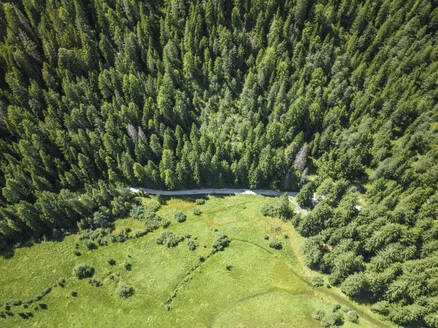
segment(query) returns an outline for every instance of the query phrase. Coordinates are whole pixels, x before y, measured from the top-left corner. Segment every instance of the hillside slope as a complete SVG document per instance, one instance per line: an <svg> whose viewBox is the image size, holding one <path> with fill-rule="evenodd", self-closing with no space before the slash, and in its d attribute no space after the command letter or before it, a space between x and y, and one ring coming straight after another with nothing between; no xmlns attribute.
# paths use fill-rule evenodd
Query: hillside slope
<svg viewBox="0 0 438 328"><path fill-rule="evenodd" d="M318 255L309 264L333 275L333 284L360 282L360 289L344 291L365 301L379 304L375 308L400 324L433 327L438 325L437 249L438 245L438 163L437 58L438 2L425 0L340 1L328 0L181 1L87 0L8 0L0 4L0 249L7 249L19 242L76 228L76 223L105 207L112 207L114 216L123 212L123 196L117 195L118 185L170 189L209 187L266 188L303 191L301 198L305 204L314 190L325 198L308 217L293 220L300 233L310 238ZM356 201L352 191L344 194L349 183L359 183L365 192L360 214L355 211ZM308 172L317 173L318 178L306 185Z"/></svg>

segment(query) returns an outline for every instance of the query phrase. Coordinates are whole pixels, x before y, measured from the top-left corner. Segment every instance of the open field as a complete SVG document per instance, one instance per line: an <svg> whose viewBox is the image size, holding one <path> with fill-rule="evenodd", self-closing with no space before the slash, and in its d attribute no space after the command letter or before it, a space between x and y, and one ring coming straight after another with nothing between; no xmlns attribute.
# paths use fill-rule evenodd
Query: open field
<svg viewBox="0 0 438 328"><path fill-rule="evenodd" d="M312 287L309 282L314 273L302 267L302 260L297 255L301 241L289 223L276 219L263 217L258 209L271 198L258 195L236 195L232 196L205 196L206 202L202 205L196 205L193 198L172 198L162 205L157 214L172 221L166 229L161 228L142 237L109 244L94 250L87 250L78 239L77 235L68 236L61 242L45 242L16 250L15 256L9 259L0 259L0 304L14 300L31 299L40 294L46 287L57 285L39 301L33 303L26 308L22 305L11 307L10 314L0 320L0 327L239 327L321 327L320 323L311 316L316 309L328 311L337 304L357 310L361 314L358 325L345 320L343 327L393 327L387 323L379 323L366 307L354 305L334 289ZM190 235L198 246L194 251L189 250L186 239L177 246L172 248L157 244L155 240L165 229L181 236ZM80 263L92 265L95 269L94 279L102 283L101 287L90 286L89 279L78 280L72 273L74 266ZM131 236L144 228L143 224L132 218L116 221L115 233L129 227ZM231 239L230 247L209 256L216 233L223 233ZM135 291L134 295L123 299L114 292L120 280L132 285ZM280 251L269 247L265 235L280 239L283 247ZM182 210L187 216L187 221L180 223L173 218L176 210ZM203 213L197 216L192 213L196 207ZM125 261L133 267L127 271L123 265ZM116 263L112 266L106 261L111 257ZM83 255L75 256L73 251L78 251ZM77 292L77 297L72 296L72 291ZM75 243L79 243L79 248L75 250ZM200 257L206 259L200 263Z"/></svg>

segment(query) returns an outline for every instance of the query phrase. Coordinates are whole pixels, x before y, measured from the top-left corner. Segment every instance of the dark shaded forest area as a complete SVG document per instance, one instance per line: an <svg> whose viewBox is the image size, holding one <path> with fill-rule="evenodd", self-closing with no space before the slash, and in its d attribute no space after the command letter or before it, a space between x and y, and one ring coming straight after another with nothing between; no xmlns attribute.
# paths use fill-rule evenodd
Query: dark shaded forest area
<svg viewBox="0 0 438 328"><path fill-rule="evenodd" d="M117 186L137 186L175 189L198 187L244 187L302 191L300 198L305 205L314 191L323 197L308 216L294 216L293 223L307 239L307 258L309 266L330 274L330 280L351 297L374 304L373 309L408 327L438 327L438 112L437 108L438 86L438 1L422 0L351 0L268 0L143 1L127 0L25 0L1 2L0 16L0 249L76 227L78 221L102 209L118 215L127 209ZM365 192L362 196L347 188L352 183L360 184ZM316 178L308 182L309 171Z"/></svg>

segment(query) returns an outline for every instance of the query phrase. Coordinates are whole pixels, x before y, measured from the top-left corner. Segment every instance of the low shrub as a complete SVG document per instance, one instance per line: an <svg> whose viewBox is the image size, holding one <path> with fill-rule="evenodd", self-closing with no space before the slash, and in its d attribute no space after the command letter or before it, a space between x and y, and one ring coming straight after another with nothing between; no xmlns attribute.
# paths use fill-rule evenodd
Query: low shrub
<svg viewBox="0 0 438 328"><path fill-rule="evenodd" d="M42 298L42 296L40 295L35 296L32 300L34 301L32 302L37 302L41 300Z"/></svg>
<svg viewBox="0 0 438 328"><path fill-rule="evenodd" d="M356 311L351 310L346 313L347 320L349 320L349 321L354 323L358 323L359 319L359 316Z"/></svg>
<svg viewBox="0 0 438 328"><path fill-rule="evenodd" d="M84 243L84 244L88 250L92 250L97 249L97 245L94 242L87 240Z"/></svg>
<svg viewBox="0 0 438 328"><path fill-rule="evenodd" d="M269 244L268 244L270 248L276 249L278 250L282 249L282 245L281 241L276 238L272 238L269 242Z"/></svg>
<svg viewBox="0 0 438 328"><path fill-rule="evenodd" d="M322 277L313 277L312 280L312 285L315 287L320 287L324 285L324 281Z"/></svg>
<svg viewBox="0 0 438 328"><path fill-rule="evenodd" d="M139 238L146 235L148 232L147 230L142 230L135 233L135 238Z"/></svg>
<svg viewBox="0 0 438 328"><path fill-rule="evenodd" d="M74 255L77 256L81 256L82 255L81 252L77 251L74 251Z"/></svg>
<svg viewBox="0 0 438 328"><path fill-rule="evenodd" d="M100 287L102 286L102 282L100 282L100 281L93 278L88 281L89 285L96 287Z"/></svg>
<svg viewBox="0 0 438 328"><path fill-rule="evenodd" d="M331 312L336 312L340 310L341 308L342 307L338 304L336 304L331 308Z"/></svg>
<svg viewBox="0 0 438 328"><path fill-rule="evenodd" d="M179 222L181 223L182 222L186 221L186 215L181 211L176 211L174 214L175 219Z"/></svg>
<svg viewBox="0 0 438 328"><path fill-rule="evenodd" d="M191 251L194 251L197 247L198 246L196 242L192 240L188 240L187 245L188 245L188 249Z"/></svg>
<svg viewBox="0 0 438 328"><path fill-rule="evenodd" d="M72 297L77 297L78 295L78 293L76 291L72 291L71 294Z"/></svg>
<svg viewBox="0 0 438 328"><path fill-rule="evenodd" d="M200 209L196 208L193 210L193 214L197 216L201 215L202 213L202 211Z"/></svg>
<svg viewBox="0 0 438 328"><path fill-rule="evenodd" d="M134 288L130 285L126 283L122 282L119 282L116 288L116 293L121 297L126 298L132 296L134 293Z"/></svg>
<svg viewBox="0 0 438 328"><path fill-rule="evenodd" d="M325 316L325 312L322 310L319 309L315 311L312 314L312 318L316 320L321 321Z"/></svg>
<svg viewBox="0 0 438 328"><path fill-rule="evenodd" d="M52 289L51 287L48 287L44 289L41 295L44 296L50 293Z"/></svg>
<svg viewBox="0 0 438 328"><path fill-rule="evenodd" d="M95 271L93 267L87 264L79 264L75 266L73 270L73 274L79 279L81 279L88 278L93 276Z"/></svg>
<svg viewBox="0 0 438 328"><path fill-rule="evenodd" d="M161 206L161 204L165 204L166 202L166 197L163 195L158 195L157 197L157 201Z"/></svg>
<svg viewBox="0 0 438 328"><path fill-rule="evenodd" d="M100 238L96 239L96 240L99 246L107 246L108 244L107 240L106 240L102 238Z"/></svg>
<svg viewBox="0 0 438 328"><path fill-rule="evenodd" d="M112 266L116 264L116 261L114 259L110 258L107 260L108 264Z"/></svg>
<svg viewBox="0 0 438 328"><path fill-rule="evenodd" d="M197 204L195 205L201 205L205 204L205 199L199 198L201 199L196 199L195 203Z"/></svg>
<svg viewBox="0 0 438 328"><path fill-rule="evenodd" d="M264 237L265 240L269 240L269 235L267 234L265 234Z"/></svg>
<svg viewBox="0 0 438 328"><path fill-rule="evenodd" d="M384 315L388 315L390 310L390 304L388 301L384 300L376 303L371 306L371 311Z"/></svg>
<svg viewBox="0 0 438 328"><path fill-rule="evenodd" d="M132 267L132 265L130 263L126 262L125 262L122 264L124 268L128 271L131 271Z"/></svg>

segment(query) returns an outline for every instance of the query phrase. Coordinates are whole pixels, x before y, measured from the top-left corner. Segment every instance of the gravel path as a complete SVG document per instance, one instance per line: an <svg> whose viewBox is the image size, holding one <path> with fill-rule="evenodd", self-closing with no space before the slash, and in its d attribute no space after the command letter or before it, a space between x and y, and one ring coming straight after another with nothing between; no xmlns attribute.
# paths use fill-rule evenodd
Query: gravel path
<svg viewBox="0 0 438 328"><path fill-rule="evenodd" d="M188 195L209 194L251 194L255 195L256 194L268 196L281 196L286 192L281 192L272 190L258 189L233 189L229 188L219 189L215 188L197 189L190 189L171 191L154 189L144 188L127 188L131 192L137 192L142 191L146 193L157 195L172 196ZM295 197L299 192L287 192L288 197Z"/></svg>
<svg viewBox="0 0 438 328"><path fill-rule="evenodd" d="M172 196L194 195L213 194L223 194L227 195L236 194L258 195L271 196L282 196L285 192L278 191L266 189L241 189L225 188L221 189L215 188L193 189L189 189L172 191L155 189L145 188L135 188L131 187L126 189L130 192L137 192L141 191L146 193L155 195ZM298 212L301 214L306 215L307 213L306 209L301 208L296 201L296 197L299 192L287 192L289 199L293 204Z"/></svg>

